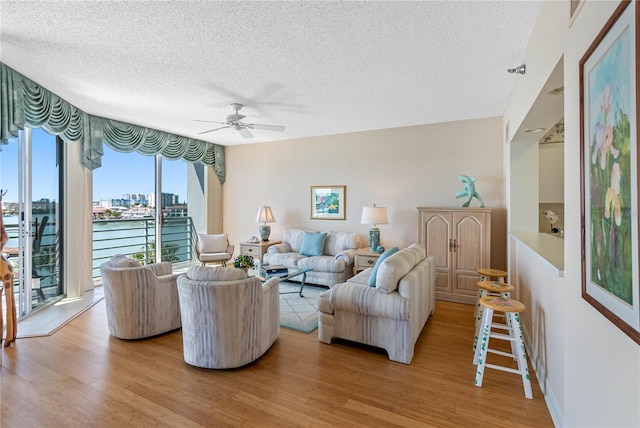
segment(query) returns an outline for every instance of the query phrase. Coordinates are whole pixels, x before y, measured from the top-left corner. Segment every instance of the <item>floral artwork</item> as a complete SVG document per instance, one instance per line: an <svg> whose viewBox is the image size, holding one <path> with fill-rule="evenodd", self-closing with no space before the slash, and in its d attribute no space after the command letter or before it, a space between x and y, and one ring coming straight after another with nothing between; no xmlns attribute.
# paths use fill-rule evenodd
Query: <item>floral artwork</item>
<svg viewBox="0 0 640 428"><path fill-rule="evenodd" d="M581 84L581 108L583 127L581 131L582 211L584 216L582 226L583 297L633 339L640 344L640 312L638 270L639 257L638 186L638 155L636 87L635 3L621 3L607 29L599 35L580 62Z"/></svg>
<svg viewBox="0 0 640 428"><path fill-rule="evenodd" d="M345 220L345 186L311 186L311 219L336 219Z"/></svg>
<svg viewBox="0 0 640 428"><path fill-rule="evenodd" d="M592 97L590 101L590 112L598 112L591 117L590 134L590 148L591 158L589 176L590 208L591 264L591 277L592 281L631 305L632 287L631 196L630 125L628 115L630 104L630 71L626 57L626 68L618 63L625 60L623 53L629 49L630 37L628 29L616 42L602 59L598 67L591 72L588 79Z"/></svg>

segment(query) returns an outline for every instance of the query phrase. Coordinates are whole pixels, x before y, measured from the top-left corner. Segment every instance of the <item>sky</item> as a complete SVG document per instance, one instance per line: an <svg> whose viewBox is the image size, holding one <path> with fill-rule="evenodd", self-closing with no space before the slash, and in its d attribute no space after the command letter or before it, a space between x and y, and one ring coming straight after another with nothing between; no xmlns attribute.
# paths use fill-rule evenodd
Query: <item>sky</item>
<svg viewBox="0 0 640 428"><path fill-rule="evenodd" d="M145 156L136 152L128 153L116 152L105 145L101 167L93 171L93 200L121 198L123 194L149 194L154 192L155 178L155 157ZM33 129L32 134L33 148L32 173L34 177L32 188L33 201L43 198L56 199L57 175L55 161L55 138L41 129ZM11 139L10 144L0 146L0 188L8 191L3 200L7 202L18 202L18 148L17 139ZM163 175L162 192L177 194L181 203L187 200L187 163L181 160L171 161L163 159L162 171Z"/></svg>

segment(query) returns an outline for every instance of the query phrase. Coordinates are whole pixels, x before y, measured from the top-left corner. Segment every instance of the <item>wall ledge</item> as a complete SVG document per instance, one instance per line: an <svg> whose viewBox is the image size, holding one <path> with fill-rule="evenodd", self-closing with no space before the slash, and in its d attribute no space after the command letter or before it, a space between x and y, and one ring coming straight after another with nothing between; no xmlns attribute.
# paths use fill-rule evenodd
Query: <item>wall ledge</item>
<svg viewBox="0 0 640 428"><path fill-rule="evenodd" d="M510 235L515 239L530 249L553 268L557 269L559 278L564 276L564 238L557 237L546 233L528 232L514 231Z"/></svg>

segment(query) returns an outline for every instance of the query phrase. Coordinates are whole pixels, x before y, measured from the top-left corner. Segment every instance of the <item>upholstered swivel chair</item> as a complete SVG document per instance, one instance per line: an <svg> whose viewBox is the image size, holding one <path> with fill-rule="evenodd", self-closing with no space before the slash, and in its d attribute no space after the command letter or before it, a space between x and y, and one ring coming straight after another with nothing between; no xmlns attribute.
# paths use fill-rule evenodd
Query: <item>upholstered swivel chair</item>
<svg viewBox="0 0 640 428"><path fill-rule="evenodd" d="M241 367L261 357L271 346L279 336L279 278L272 278L263 283L257 277L248 277L244 270L234 268L194 266L177 279L182 321L183 353L185 362L191 365L204 368L223 369Z"/></svg>
<svg viewBox="0 0 640 428"><path fill-rule="evenodd" d="M110 334L121 339L137 339L158 335L181 327L180 310L176 281L178 274L172 274L172 263L166 262L157 263L144 266L137 262L122 255L116 255L100 267L103 282L108 324Z"/></svg>
<svg viewBox="0 0 640 428"><path fill-rule="evenodd" d="M220 234L215 234L211 235L198 233L198 238L196 248L197 257L203 266L209 263L219 264L226 267L226 262L232 258L234 250L234 245L229 245L228 236L226 233Z"/></svg>

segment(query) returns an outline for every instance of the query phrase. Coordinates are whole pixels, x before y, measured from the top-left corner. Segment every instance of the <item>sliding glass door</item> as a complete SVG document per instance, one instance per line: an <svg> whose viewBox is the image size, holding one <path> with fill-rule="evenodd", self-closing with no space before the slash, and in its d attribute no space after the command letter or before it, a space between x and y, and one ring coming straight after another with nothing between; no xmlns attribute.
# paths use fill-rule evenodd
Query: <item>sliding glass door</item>
<svg viewBox="0 0 640 428"><path fill-rule="evenodd" d="M118 152L105 145L102 166L93 172L94 225L93 234L93 277L100 276L99 266L116 254L122 254L146 264L158 261L178 262L191 260L193 243L191 218L187 215L187 163L181 160L168 160L158 156L143 155L136 152Z"/></svg>
<svg viewBox="0 0 640 428"><path fill-rule="evenodd" d="M18 316L24 316L36 308L54 300L63 294L61 262L62 246L62 238L61 227L62 223L60 181L62 153L62 141L40 129L27 129L19 133L19 137L0 147L0 186L4 195L2 199L3 221L9 240L2 251L14 268L14 279L13 290L17 297ZM12 288L4 284L7 291Z"/></svg>

